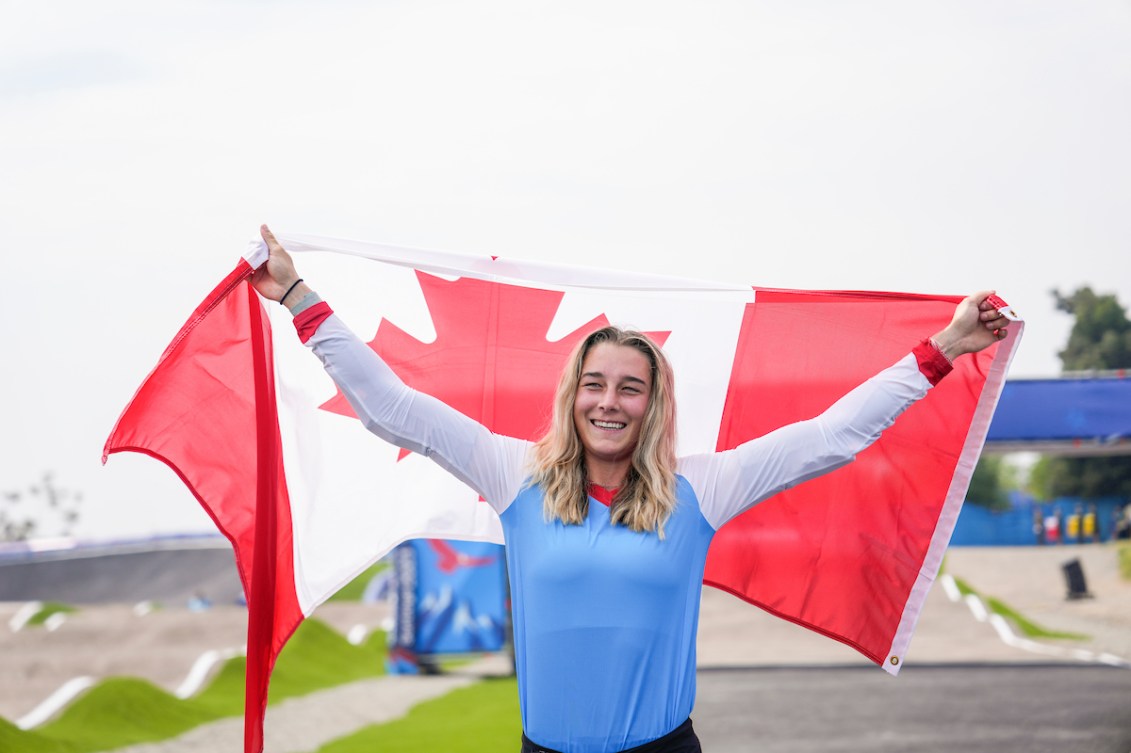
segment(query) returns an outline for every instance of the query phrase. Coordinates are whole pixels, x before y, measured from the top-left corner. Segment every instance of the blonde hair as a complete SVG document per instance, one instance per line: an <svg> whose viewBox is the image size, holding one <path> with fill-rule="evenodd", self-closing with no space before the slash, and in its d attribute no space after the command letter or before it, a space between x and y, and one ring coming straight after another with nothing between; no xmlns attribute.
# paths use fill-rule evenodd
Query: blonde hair
<svg viewBox="0 0 1131 753"><path fill-rule="evenodd" d="M639 532L655 532L663 539L663 529L675 506L676 426L673 370L660 348L644 333L607 326L590 334L575 348L562 372L554 401L550 429L535 445L531 482L541 486L544 497L544 513L547 521L558 520L567 525L581 525L588 514L588 480L583 446L574 423L573 410L585 358L595 345L606 343L633 348L645 355L651 365L652 386L637 445L633 451L628 475L610 505L610 520Z"/></svg>

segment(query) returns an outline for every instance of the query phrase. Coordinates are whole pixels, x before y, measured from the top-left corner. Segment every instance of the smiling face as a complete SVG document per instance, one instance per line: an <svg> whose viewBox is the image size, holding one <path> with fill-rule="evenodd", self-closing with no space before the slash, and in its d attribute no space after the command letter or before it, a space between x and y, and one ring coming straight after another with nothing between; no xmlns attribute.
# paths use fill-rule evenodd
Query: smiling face
<svg viewBox="0 0 1131 753"><path fill-rule="evenodd" d="M574 425L583 447L590 481L605 486L616 486L623 482L639 439L644 417L647 411L652 390L652 368L649 359L636 348L605 342L592 346L584 359L573 407Z"/></svg>

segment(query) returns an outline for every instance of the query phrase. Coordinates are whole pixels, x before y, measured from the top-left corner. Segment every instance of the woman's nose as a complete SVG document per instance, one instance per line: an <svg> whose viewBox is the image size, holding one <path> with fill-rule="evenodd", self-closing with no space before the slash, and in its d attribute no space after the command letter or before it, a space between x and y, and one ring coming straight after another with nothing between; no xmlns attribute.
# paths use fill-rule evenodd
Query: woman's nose
<svg viewBox="0 0 1131 753"><path fill-rule="evenodd" d="M601 392L599 407L605 410L611 410L616 408L617 404L617 391L614 389L607 389Z"/></svg>

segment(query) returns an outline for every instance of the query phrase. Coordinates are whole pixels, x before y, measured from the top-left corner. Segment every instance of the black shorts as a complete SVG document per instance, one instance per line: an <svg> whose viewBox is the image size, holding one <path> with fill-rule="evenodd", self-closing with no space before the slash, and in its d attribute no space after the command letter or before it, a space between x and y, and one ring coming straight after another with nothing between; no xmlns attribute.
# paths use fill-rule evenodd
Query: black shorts
<svg viewBox="0 0 1131 753"><path fill-rule="evenodd" d="M693 729L691 720L689 719L675 729L661 738L624 750L619 753L701 753L700 743ZM560 753L558 751L540 746L530 740L523 733L521 753Z"/></svg>

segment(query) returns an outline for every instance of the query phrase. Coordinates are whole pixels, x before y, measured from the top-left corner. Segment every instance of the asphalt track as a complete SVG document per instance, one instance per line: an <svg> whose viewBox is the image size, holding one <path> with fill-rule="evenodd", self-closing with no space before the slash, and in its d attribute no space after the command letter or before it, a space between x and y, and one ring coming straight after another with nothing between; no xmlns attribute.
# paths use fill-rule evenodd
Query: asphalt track
<svg viewBox="0 0 1131 753"><path fill-rule="evenodd" d="M1019 751L1027 753L1128 753L1131 749L1131 672L1124 669L1074 664L1026 665L940 665L907 667L897 679L871 668L778 667L761 669L701 669L694 722L706 753L910 753L997 753Z"/></svg>
<svg viewBox="0 0 1131 753"><path fill-rule="evenodd" d="M184 603L194 596L206 597L215 604L232 604L242 599L243 591L235 568L233 553L226 540L218 536L168 538L151 541L114 543L98 546L82 546L54 551L21 553L17 551L0 553L0 602L17 602L33 600L55 601L76 605L141 602Z"/></svg>

